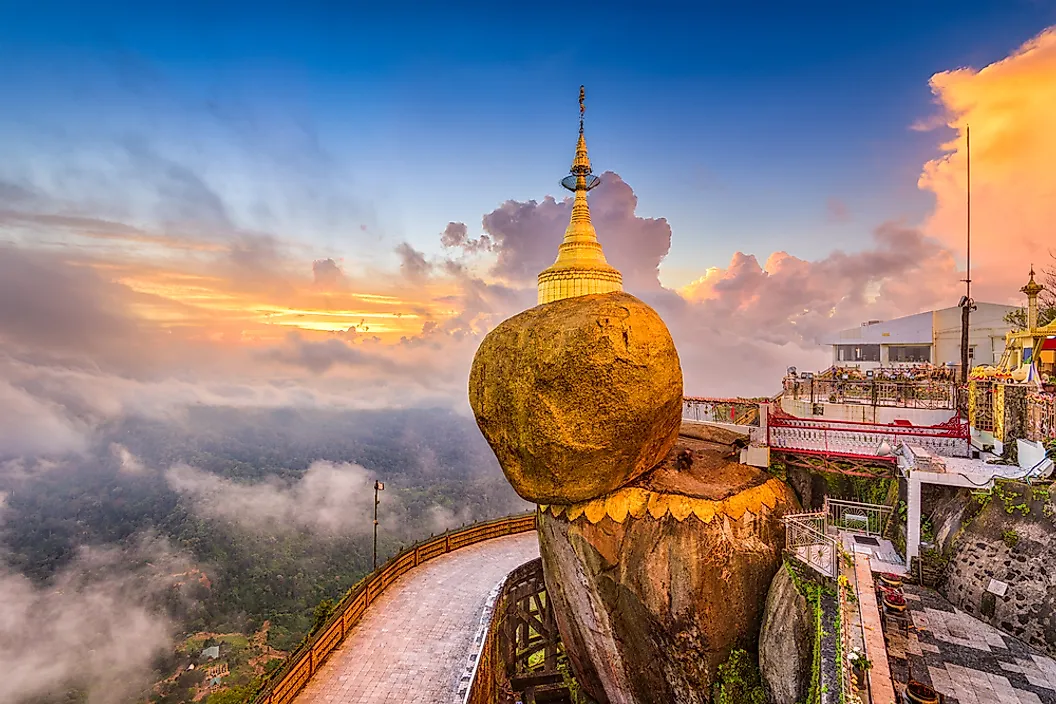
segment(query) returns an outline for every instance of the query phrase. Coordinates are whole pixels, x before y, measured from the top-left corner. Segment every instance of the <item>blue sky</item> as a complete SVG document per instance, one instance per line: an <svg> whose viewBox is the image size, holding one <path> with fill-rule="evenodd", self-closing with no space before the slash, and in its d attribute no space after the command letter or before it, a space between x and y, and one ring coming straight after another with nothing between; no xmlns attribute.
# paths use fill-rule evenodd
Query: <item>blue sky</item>
<svg viewBox="0 0 1056 704"><path fill-rule="evenodd" d="M299 240L318 254L383 265L401 240L434 252L447 221L466 221L474 234L482 216L507 199L527 200L555 194L573 154L579 83L588 89L588 142L596 171L614 170L636 190L639 215L669 218L674 242L662 275L668 285L682 285L710 266L725 266L737 249L763 257L780 248L807 259L866 246L871 230L886 220L920 221L932 200L915 186L921 167L947 135L908 129L936 112L927 81L937 71L992 63L1056 21L1056 2L1023 0L998 2L772 3L667 5L603 3L561 5L337 3L31 3L2 0L0 12L0 179L26 184L63 202L66 210L136 221L219 222ZM161 211L139 172L144 168L192 172L196 179L174 178L186 207ZM835 218L830 203L847 212ZM201 181L201 194L185 184Z"/></svg>

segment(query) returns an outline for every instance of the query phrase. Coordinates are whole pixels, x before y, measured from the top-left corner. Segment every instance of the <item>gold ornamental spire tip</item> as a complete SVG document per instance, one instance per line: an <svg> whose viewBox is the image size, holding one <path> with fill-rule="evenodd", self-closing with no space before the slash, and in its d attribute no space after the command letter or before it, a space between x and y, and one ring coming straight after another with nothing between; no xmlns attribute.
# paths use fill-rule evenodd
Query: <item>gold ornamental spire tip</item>
<svg viewBox="0 0 1056 704"><path fill-rule="evenodd" d="M585 86L581 85L579 99L580 116L579 125L579 133L575 155L570 171L571 174L584 177L583 179L578 179L574 187L568 190L578 190L582 188L590 189L591 185L587 183L587 178L591 173L591 167L584 136L585 96Z"/></svg>
<svg viewBox="0 0 1056 704"><path fill-rule="evenodd" d="M579 97L580 121L576 152L569 175L562 179L561 186L574 193L572 213L554 264L538 275L538 302L542 304L577 296L622 291L622 275L607 263L591 219L587 199L587 192L600 184L600 179L593 175L584 136L585 87L581 85Z"/></svg>
<svg viewBox="0 0 1056 704"><path fill-rule="evenodd" d="M580 110L580 116L579 131L581 135L584 130L585 99L585 86L581 85L580 88L579 104Z"/></svg>
<svg viewBox="0 0 1056 704"><path fill-rule="evenodd" d="M1039 284L1034 280L1035 272L1032 265L1031 266L1029 274L1030 277L1028 283L1020 290L1028 296L1036 296L1045 288Z"/></svg>

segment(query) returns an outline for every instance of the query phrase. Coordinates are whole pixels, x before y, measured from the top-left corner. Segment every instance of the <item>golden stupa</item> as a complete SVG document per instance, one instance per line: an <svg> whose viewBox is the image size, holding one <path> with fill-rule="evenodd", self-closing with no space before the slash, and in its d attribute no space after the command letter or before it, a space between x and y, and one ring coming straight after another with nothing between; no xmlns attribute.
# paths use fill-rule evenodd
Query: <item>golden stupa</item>
<svg viewBox="0 0 1056 704"><path fill-rule="evenodd" d="M561 185L575 194L571 218L554 264L538 275L538 303L542 304L578 296L622 291L622 275L607 262L591 221L587 198L587 192L600 184L600 179L592 174L583 131L583 120L585 109L585 88L580 86L580 121L578 143L569 176L562 180Z"/></svg>

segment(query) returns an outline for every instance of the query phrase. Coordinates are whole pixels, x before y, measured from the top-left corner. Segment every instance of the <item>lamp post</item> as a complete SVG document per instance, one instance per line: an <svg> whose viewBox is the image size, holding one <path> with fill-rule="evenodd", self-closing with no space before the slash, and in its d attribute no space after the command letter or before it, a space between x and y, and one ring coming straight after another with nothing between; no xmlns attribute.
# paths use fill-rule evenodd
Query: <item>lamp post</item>
<svg viewBox="0 0 1056 704"><path fill-rule="evenodd" d="M373 530L373 570L377 570L377 547L378 525L378 516L379 492L384 490L384 483L376 480L374 484L374 507Z"/></svg>
<svg viewBox="0 0 1056 704"><path fill-rule="evenodd" d="M970 230L971 226L970 209L971 205L970 176L970 128L966 125L966 157L967 161L966 198L966 277L964 281L966 285L966 292L961 301L961 352L960 356L961 366L961 384L967 383L969 362L969 338L970 316L971 311L974 307L974 303L971 298L970 254Z"/></svg>

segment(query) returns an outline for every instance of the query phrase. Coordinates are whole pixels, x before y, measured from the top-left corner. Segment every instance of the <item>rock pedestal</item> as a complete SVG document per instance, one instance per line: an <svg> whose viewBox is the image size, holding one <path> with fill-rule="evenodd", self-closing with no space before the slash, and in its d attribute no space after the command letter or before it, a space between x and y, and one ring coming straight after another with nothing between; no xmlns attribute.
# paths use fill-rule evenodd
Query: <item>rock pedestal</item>
<svg viewBox="0 0 1056 704"><path fill-rule="evenodd" d="M736 463L728 447L681 437L663 463L630 484L598 499L575 504L541 506L539 518L539 536L548 593L553 602L561 636L580 684L598 702L665 702L695 704L707 702L717 669L737 646L754 651L767 592L780 563L784 532L779 517L796 509L796 501L786 484L754 468Z"/></svg>

